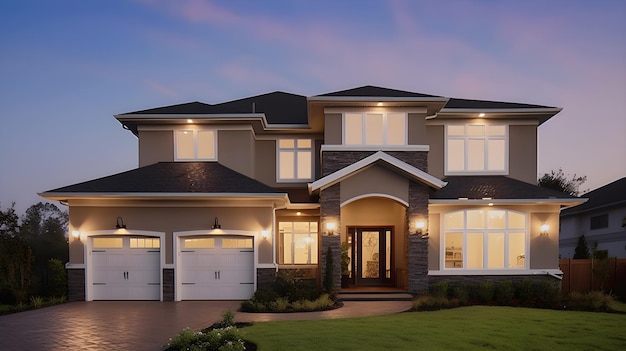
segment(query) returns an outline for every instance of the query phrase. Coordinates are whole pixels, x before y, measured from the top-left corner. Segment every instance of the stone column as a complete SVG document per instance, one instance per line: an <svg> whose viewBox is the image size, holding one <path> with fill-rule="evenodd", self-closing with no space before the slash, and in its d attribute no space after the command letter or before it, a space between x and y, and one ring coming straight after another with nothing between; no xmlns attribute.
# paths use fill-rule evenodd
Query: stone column
<svg viewBox="0 0 626 351"><path fill-rule="evenodd" d="M322 281L323 283L326 273L326 269L328 248L331 248L332 252L333 262L334 265L333 270L333 284L335 292L340 290L341 286L341 262L340 235L322 235L321 250L321 257L322 257L320 266Z"/></svg>
<svg viewBox="0 0 626 351"><path fill-rule="evenodd" d="M417 234L409 234L408 239L408 289L411 294L420 294L427 291L429 283L428 270L428 238Z"/></svg>
<svg viewBox="0 0 626 351"><path fill-rule="evenodd" d="M85 290L85 269L67 269L68 289L68 302L82 301L86 301Z"/></svg>
<svg viewBox="0 0 626 351"><path fill-rule="evenodd" d="M174 269L164 268L163 271L163 283L162 287L163 291L163 301L174 301L175 297Z"/></svg>
<svg viewBox="0 0 626 351"><path fill-rule="evenodd" d="M334 272L334 281L335 291L339 290L341 286L341 264L340 260L341 256L340 240L341 236L340 205L340 184L336 184L328 188L324 189L320 192L320 212L321 216L320 221L321 226L320 230L321 234L321 258L319 267L323 283L326 269L326 256L329 246L333 252ZM333 233L328 233L326 223L335 223L335 228Z"/></svg>

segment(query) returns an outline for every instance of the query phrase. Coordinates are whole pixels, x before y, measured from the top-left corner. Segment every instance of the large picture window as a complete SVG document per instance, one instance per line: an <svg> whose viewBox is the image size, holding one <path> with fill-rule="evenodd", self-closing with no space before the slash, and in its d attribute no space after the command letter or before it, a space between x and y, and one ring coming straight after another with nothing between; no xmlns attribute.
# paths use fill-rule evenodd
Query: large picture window
<svg viewBox="0 0 626 351"><path fill-rule="evenodd" d="M513 211L493 209L477 209L457 211L445 214L443 218L444 235L443 256L444 269L523 269L527 267L527 214Z"/></svg>
<svg viewBox="0 0 626 351"><path fill-rule="evenodd" d="M507 156L508 152L507 125L463 124L462 124L460 125L446 125L446 174L488 173L495 174L506 174L508 171L508 161Z"/></svg>
<svg viewBox="0 0 626 351"><path fill-rule="evenodd" d="M406 113L398 112L379 112L357 113L344 113L343 134L343 141L344 145L407 145L407 117Z"/></svg>
<svg viewBox="0 0 626 351"><path fill-rule="evenodd" d="M282 264L318 264L318 222L279 222L279 262Z"/></svg>
<svg viewBox="0 0 626 351"><path fill-rule="evenodd" d="M305 181L312 180L313 176L312 153L312 139L278 139L277 164L278 181Z"/></svg>
<svg viewBox="0 0 626 351"><path fill-rule="evenodd" d="M217 146L216 130L177 130L175 133L175 152L176 160L217 160Z"/></svg>

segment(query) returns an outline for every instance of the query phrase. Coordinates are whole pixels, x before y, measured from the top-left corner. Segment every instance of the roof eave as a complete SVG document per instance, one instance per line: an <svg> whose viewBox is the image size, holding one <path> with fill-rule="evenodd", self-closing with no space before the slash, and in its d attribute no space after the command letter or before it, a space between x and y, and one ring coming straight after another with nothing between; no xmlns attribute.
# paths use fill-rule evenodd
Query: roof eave
<svg viewBox="0 0 626 351"><path fill-rule="evenodd" d="M536 204L541 205L545 204L566 206L571 207L585 202L588 199L576 198L542 198L534 199L528 198L530 199L429 199L429 204L436 205L490 205L509 205L532 204Z"/></svg>
<svg viewBox="0 0 626 351"><path fill-rule="evenodd" d="M83 193L69 192L64 193L60 192L44 192L37 195L50 200L58 201L81 200L93 200L106 199L129 200L221 200L225 199L232 200L274 200L289 201L287 193L162 193L156 192L134 193L123 192L91 193L87 192Z"/></svg>

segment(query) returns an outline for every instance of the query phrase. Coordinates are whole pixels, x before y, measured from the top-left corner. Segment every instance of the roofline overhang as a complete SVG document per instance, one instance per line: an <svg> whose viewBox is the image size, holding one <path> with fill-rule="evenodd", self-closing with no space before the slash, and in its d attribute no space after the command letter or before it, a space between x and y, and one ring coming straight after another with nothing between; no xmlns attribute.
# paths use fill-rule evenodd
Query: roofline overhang
<svg viewBox="0 0 626 351"><path fill-rule="evenodd" d="M315 96L311 97L307 97L307 101L320 102L328 101L339 102L377 102L381 101L398 102L448 102L450 98L438 97L396 97L374 96Z"/></svg>
<svg viewBox="0 0 626 351"><path fill-rule="evenodd" d="M265 200L274 200L283 202L289 205L289 196L285 193L157 193L152 192L140 193L57 193L46 192L37 194L49 200L60 201L65 202L71 200L165 200L237 200L242 201Z"/></svg>
<svg viewBox="0 0 626 351"><path fill-rule="evenodd" d="M593 211L606 209L609 208L626 204L626 200L622 200L624 201L619 201L593 207L581 210L577 210L575 209L571 211L573 212L562 214L563 217L581 214ZM569 210L571 207L575 207L576 205L565 208Z"/></svg>
<svg viewBox="0 0 626 351"><path fill-rule="evenodd" d="M114 116L120 123L141 121L142 122L183 122L189 119L196 120L207 120L221 122L233 122L260 121L264 130L300 129L305 129L309 128L309 124L273 124L268 122L265 113L255 113L243 114L239 113L237 114L178 114L174 115L170 114L119 114Z"/></svg>
<svg viewBox="0 0 626 351"><path fill-rule="evenodd" d="M434 205L480 205L484 206L495 205L518 205L529 204L540 205L547 204L551 205L574 206L586 202L588 199L578 198L573 199L571 198L542 198L538 199L429 199L429 204Z"/></svg>
<svg viewBox="0 0 626 351"><path fill-rule="evenodd" d="M499 114L506 115L525 114L542 114L551 113L556 114L562 111L562 108L515 108L503 109L481 108L447 108L445 107L440 110L438 114L442 115L463 114L473 114L478 113Z"/></svg>
<svg viewBox="0 0 626 351"><path fill-rule="evenodd" d="M381 151L375 153L348 166L343 168L313 182L308 184L309 192L310 193L327 188L339 182L372 166L378 162L382 161L392 166L403 173L435 189L442 189L447 183L425 172Z"/></svg>

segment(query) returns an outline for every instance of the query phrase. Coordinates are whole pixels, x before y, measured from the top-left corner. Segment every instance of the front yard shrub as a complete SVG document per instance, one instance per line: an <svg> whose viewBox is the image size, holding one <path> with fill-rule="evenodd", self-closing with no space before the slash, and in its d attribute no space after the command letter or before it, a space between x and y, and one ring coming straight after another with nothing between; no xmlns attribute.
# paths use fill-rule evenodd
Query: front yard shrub
<svg viewBox="0 0 626 351"><path fill-rule="evenodd" d="M478 286L478 287L476 291L476 297L479 302L484 304L493 301L494 293L494 284L491 282L481 282Z"/></svg>
<svg viewBox="0 0 626 351"><path fill-rule="evenodd" d="M326 310L331 308L335 305L335 301L331 299L330 294L322 294L318 299L314 300L300 300L292 303L291 306L292 310L298 312L313 311Z"/></svg>
<svg viewBox="0 0 626 351"><path fill-rule="evenodd" d="M284 297L288 298L290 302L305 299L313 300L319 297L320 293L317 287L315 279L304 279L301 271L295 270L280 270L273 284L273 291L268 292L265 301L269 301L274 300L278 297ZM274 296L268 296L273 294L274 292Z"/></svg>
<svg viewBox="0 0 626 351"><path fill-rule="evenodd" d="M573 292L564 298L563 301L564 308L571 310L589 311L598 312L608 312L612 311L611 306L615 299L610 295L608 295L601 291L591 291L586 293Z"/></svg>
<svg viewBox="0 0 626 351"><path fill-rule="evenodd" d="M413 301L413 305L412 309L416 311L432 311L451 308L458 307L460 302L456 299L449 299L446 297L440 297L425 295L417 297Z"/></svg>
<svg viewBox="0 0 626 351"><path fill-rule="evenodd" d="M31 305L36 309L43 307L45 302L44 298L42 297L37 296L37 297L34 296L30 298Z"/></svg>
<svg viewBox="0 0 626 351"><path fill-rule="evenodd" d="M533 296L533 282L530 278L526 278L522 280L515 283L515 298L519 299L523 303L528 302Z"/></svg>
<svg viewBox="0 0 626 351"><path fill-rule="evenodd" d="M460 305L467 305L469 301L469 292L470 288L469 286L464 284L460 284L453 287L452 286L451 295L452 297L458 300Z"/></svg>
<svg viewBox="0 0 626 351"><path fill-rule="evenodd" d="M512 301L514 297L514 289L512 281L508 280L506 281L502 281L498 283L495 287L495 299L498 304L503 305L509 305Z"/></svg>
<svg viewBox="0 0 626 351"><path fill-rule="evenodd" d="M556 306L559 299L560 292L559 286L549 281L542 281L533 284L534 299L534 303L532 307L548 308L552 308Z"/></svg>
<svg viewBox="0 0 626 351"><path fill-rule="evenodd" d="M447 297L448 295L448 283L446 282L439 282L430 286L429 291L429 295L433 297Z"/></svg>
<svg viewBox="0 0 626 351"><path fill-rule="evenodd" d="M234 319L235 313L229 310L223 313L222 320L211 327L202 331L195 332L189 328L185 328L168 343L168 351L190 350L207 351L242 351L246 349L245 342L242 338L239 330L235 325Z"/></svg>

